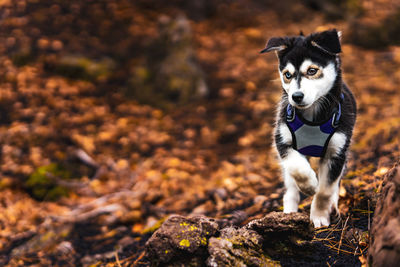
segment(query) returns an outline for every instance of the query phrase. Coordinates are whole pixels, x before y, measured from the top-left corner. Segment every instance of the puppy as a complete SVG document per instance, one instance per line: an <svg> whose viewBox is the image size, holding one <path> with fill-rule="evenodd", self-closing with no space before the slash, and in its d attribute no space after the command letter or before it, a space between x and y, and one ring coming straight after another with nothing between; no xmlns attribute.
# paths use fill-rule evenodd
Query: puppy
<svg viewBox="0 0 400 267"><path fill-rule="evenodd" d="M336 29L312 34L308 36L280 37L271 38L261 53L276 51L279 61L279 73L283 89L282 97L279 105L274 134L275 144L282 169L286 191L283 199L284 213L297 212L300 198L299 191L307 195L314 195L311 207L310 218L315 227L328 226L330 222L330 214L333 208L337 209L339 194L339 183L345 166L347 153L356 119L356 103L353 95L342 79L341 70L341 61L339 55L341 51L340 33ZM318 177L311 167L308 161L308 157L319 157Z"/></svg>

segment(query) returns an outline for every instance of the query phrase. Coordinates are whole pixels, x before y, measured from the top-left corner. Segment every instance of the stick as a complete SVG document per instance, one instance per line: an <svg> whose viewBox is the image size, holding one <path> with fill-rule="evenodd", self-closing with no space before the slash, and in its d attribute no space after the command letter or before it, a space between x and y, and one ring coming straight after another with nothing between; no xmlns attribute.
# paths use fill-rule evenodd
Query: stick
<svg viewBox="0 0 400 267"><path fill-rule="evenodd" d="M87 165L96 169L99 168L99 164L83 150L81 149L77 149L74 154L80 160Z"/></svg>
<svg viewBox="0 0 400 267"><path fill-rule="evenodd" d="M338 255L340 252L340 247L341 247L344 234L344 231L347 225L347 224L349 217L350 216L348 216L345 222L344 226L342 230L341 237L339 242L338 251Z"/></svg>
<svg viewBox="0 0 400 267"><path fill-rule="evenodd" d="M143 251L135 261L133 264L133 266L137 266L139 262L145 255L145 251Z"/></svg>
<svg viewBox="0 0 400 267"><path fill-rule="evenodd" d="M119 260L118 251L115 251L115 256L118 267L122 267Z"/></svg>

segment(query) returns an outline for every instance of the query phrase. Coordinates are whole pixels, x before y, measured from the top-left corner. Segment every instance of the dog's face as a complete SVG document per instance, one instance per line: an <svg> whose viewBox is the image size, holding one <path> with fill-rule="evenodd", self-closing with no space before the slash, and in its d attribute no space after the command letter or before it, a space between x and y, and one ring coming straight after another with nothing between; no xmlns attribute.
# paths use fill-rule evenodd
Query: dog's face
<svg viewBox="0 0 400 267"><path fill-rule="evenodd" d="M310 35L306 37L302 36L279 38L271 38L268 42L266 47L262 52L276 51L279 59L279 72L283 88L287 94L290 104L300 109L306 109L310 107L325 95L326 95L333 86L338 75L340 66L338 55L341 51L339 36L337 30L332 30Z"/></svg>

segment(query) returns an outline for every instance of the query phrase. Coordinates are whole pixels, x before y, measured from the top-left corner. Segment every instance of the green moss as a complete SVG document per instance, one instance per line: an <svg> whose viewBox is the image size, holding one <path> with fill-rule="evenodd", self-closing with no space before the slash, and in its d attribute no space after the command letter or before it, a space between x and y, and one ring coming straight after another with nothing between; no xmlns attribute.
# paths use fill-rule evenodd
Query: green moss
<svg viewBox="0 0 400 267"><path fill-rule="evenodd" d="M94 60L86 57L70 55L71 56L66 56L51 64L53 65L51 70L60 75L73 79L80 79L92 81L103 81L108 79L112 73L112 72L115 67L115 63L110 59Z"/></svg>
<svg viewBox="0 0 400 267"><path fill-rule="evenodd" d="M56 234L54 232L50 231L46 233L42 236L41 240L45 242L48 241L56 236Z"/></svg>
<svg viewBox="0 0 400 267"><path fill-rule="evenodd" d="M165 218L162 218L156 222L153 226L147 228L142 231L142 234L146 234L155 232L158 228L159 229L166 219L168 217L163 217Z"/></svg>
<svg viewBox="0 0 400 267"><path fill-rule="evenodd" d="M187 239L182 239L179 244L180 246L185 247L189 247L190 245L190 241Z"/></svg>
<svg viewBox="0 0 400 267"><path fill-rule="evenodd" d="M53 201L58 199L63 196L67 196L69 192L67 188L57 185L54 180L49 177L52 176L63 179L70 179L70 173L59 165L54 163L48 165L39 167L31 174L25 184L26 187L31 194L35 199L42 200L46 200Z"/></svg>
<svg viewBox="0 0 400 267"><path fill-rule="evenodd" d="M193 225L192 225L189 227L189 231L194 231L199 229L195 226Z"/></svg>
<svg viewBox="0 0 400 267"><path fill-rule="evenodd" d="M207 245L207 239L204 237L203 236L200 240L200 243L203 245Z"/></svg>

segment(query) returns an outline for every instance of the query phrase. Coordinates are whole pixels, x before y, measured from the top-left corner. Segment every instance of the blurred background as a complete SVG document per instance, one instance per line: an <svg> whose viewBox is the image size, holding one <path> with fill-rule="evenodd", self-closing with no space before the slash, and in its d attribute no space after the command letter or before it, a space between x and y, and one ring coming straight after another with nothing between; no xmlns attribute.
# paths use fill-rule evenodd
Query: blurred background
<svg viewBox="0 0 400 267"><path fill-rule="evenodd" d="M138 259L149 236L168 214L202 214L239 225L268 212L282 209L282 184L271 137L276 106L282 93L277 71L277 60L274 54L259 55L269 37L304 34L335 28L342 31L342 54L344 79L357 97L359 114L346 175L341 186L340 210L344 215L353 212L352 207L373 208L376 190L381 184L381 178L399 158L400 114L400 1L391 0L328 0L278 1L238 0L159 1L153 0L70 1L52 0L0 0L0 262L11 266L40 265L87 265L95 263L114 263L116 249L125 263ZM311 199L305 198L300 209L308 211ZM358 215L365 220L357 227L366 230L366 214ZM366 253L359 251L355 261Z"/></svg>

